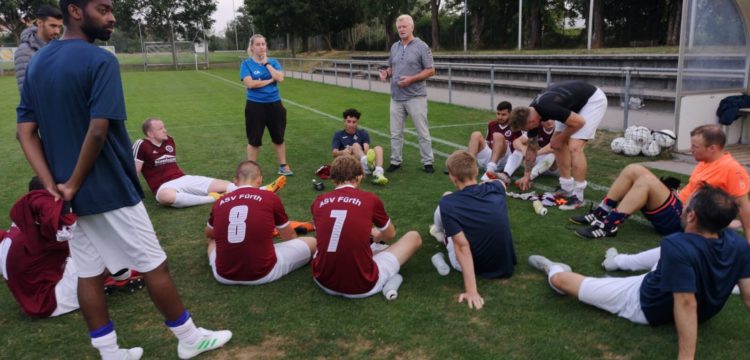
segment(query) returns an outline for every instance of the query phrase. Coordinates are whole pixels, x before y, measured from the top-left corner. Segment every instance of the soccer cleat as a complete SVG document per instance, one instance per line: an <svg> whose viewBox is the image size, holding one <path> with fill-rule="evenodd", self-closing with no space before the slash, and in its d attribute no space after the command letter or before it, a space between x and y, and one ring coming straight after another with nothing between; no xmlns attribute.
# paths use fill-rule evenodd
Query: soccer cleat
<svg viewBox="0 0 750 360"><path fill-rule="evenodd" d="M480 179L481 181L486 182L491 180L498 179L496 173L490 170L487 170L482 176Z"/></svg>
<svg viewBox="0 0 750 360"><path fill-rule="evenodd" d="M567 202L557 207L561 210L574 210L579 208L583 206L584 202L574 195L567 199Z"/></svg>
<svg viewBox="0 0 750 360"><path fill-rule="evenodd" d="M425 173L430 173L430 174L435 172L433 165L429 164L427 164L423 166L423 169Z"/></svg>
<svg viewBox="0 0 750 360"><path fill-rule="evenodd" d="M122 280L117 280L111 276L108 276L105 280L104 287L104 291L107 296L116 292L121 292L132 293L139 289L144 288L144 281L142 275L138 272L131 269L129 277L123 279L121 276L117 278Z"/></svg>
<svg viewBox="0 0 750 360"><path fill-rule="evenodd" d="M204 352L216 349L222 346L232 338L232 332L227 330L216 331L212 331L201 328L198 328L202 335L200 340L193 344L186 344L181 341L178 344L178 355L180 359L190 359Z"/></svg>
<svg viewBox="0 0 750 360"><path fill-rule="evenodd" d="M576 230L576 234L581 237L591 239L595 239L607 237L614 237L617 235L618 227L615 225L607 225L600 221L596 220L589 227L583 228Z"/></svg>
<svg viewBox="0 0 750 360"><path fill-rule="evenodd" d="M445 234L443 231L439 231L436 226L437 225L431 224L429 228L429 232L439 243L444 244L445 244Z"/></svg>
<svg viewBox="0 0 750 360"><path fill-rule="evenodd" d="M615 257L619 254L616 248L612 247L612 248L607 249L605 253L605 258L601 265L603 266L606 271L615 271L620 270L615 261Z"/></svg>
<svg viewBox="0 0 750 360"><path fill-rule="evenodd" d="M448 265L442 252L438 252L431 257L431 261L433 265L441 276L447 276L450 272L450 266Z"/></svg>
<svg viewBox="0 0 750 360"><path fill-rule="evenodd" d="M605 220L597 216L595 210L590 210L586 213L570 217L569 220L573 223L581 225L588 225L592 224L596 220L601 221Z"/></svg>
<svg viewBox="0 0 750 360"><path fill-rule="evenodd" d="M219 200L223 195L222 193L214 192L209 192L208 195L209 196L213 198L215 199L213 200Z"/></svg>
<svg viewBox="0 0 750 360"><path fill-rule="evenodd" d="M140 360L143 354L143 349L139 347L133 347L135 348L125 349L119 348L116 352L107 354L108 355L102 355L102 359L105 360L115 359L120 360Z"/></svg>
<svg viewBox="0 0 750 360"><path fill-rule="evenodd" d="M279 166L279 169L277 173L279 175L289 176L293 176L294 174L294 173L287 164L286 166Z"/></svg>
<svg viewBox="0 0 750 360"><path fill-rule="evenodd" d="M287 179L285 175L281 175L275 180L271 183L265 186L265 190L270 191L275 193L285 187Z"/></svg>
<svg viewBox="0 0 750 360"><path fill-rule="evenodd" d="M300 235L304 235L315 231L315 229L314 225L310 222L309 222L290 221L290 225L294 229L296 234Z"/></svg>
<svg viewBox="0 0 750 360"><path fill-rule="evenodd" d="M401 165L399 164L390 164L388 168L385 171L389 173L395 172L401 168Z"/></svg>
<svg viewBox="0 0 750 360"><path fill-rule="evenodd" d="M372 251L373 255L375 255L387 249L389 246L388 244L382 241L380 242L371 242L370 246Z"/></svg>
<svg viewBox="0 0 750 360"><path fill-rule="evenodd" d="M529 264L534 268L547 274L549 273L549 270L552 265L558 265L562 267L565 272L571 272L572 270L570 266L564 263L554 262L543 256L539 255L531 255L528 259Z"/></svg>
<svg viewBox="0 0 750 360"><path fill-rule="evenodd" d="M376 154L374 149L369 149L366 154L367 158L367 166L372 172L375 168L375 164Z"/></svg>
<svg viewBox="0 0 750 360"><path fill-rule="evenodd" d="M371 181L373 184L378 185L386 185L388 182L388 180L384 175L380 174L376 174L378 175L374 175Z"/></svg>

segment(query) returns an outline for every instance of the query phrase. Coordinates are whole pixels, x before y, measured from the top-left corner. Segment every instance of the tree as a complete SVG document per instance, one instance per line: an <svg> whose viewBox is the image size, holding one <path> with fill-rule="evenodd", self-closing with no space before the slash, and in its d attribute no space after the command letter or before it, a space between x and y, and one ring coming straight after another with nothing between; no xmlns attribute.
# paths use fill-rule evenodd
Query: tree
<svg viewBox="0 0 750 360"><path fill-rule="evenodd" d="M377 18L383 22L386 34L386 39L385 50L389 51L392 43L396 41L395 32L395 21L399 15L408 13L413 10L417 2L416 0L373 0L365 3L367 7L365 10L366 17L371 18Z"/></svg>
<svg viewBox="0 0 750 360"><path fill-rule="evenodd" d="M439 32L439 12L441 0L430 0L431 18L431 24L432 46L432 51L436 51L440 50Z"/></svg>
<svg viewBox="0 0 750 360"><path fill-rule="evenodd" d="M671 46L675 46L679 45L680 29L681 20L682 4L682 0L667 0L667 14L668 18L667 23L667 30L666 45Z"/></svg>
<svg viewBox="0 0 750 360"><path fill-rule="evenodd" d="M156 37L169 39L174 42L173 33L181 35L184 39L193 40L198 30L204 27L209 29L215 21L210 18L212 14L216 9L216 3L212 0L148 0L143 3L143 9L149 32Z"/></svg>
<svg viewBox="0 0 750 360"><path fill-rule="evenodd" d="M342 31L352 27L357 23L363 19L363 11L359 2L354 0L311 0L312 5L316 10L312 16L314 19L314 30L322 34L326 43L327 48L329 51L333 50L331 37L333 33Z"/></svg>
<svg viewBox="0 0 750 360"><path fill-rule="evenodd" d="M527 27L528 27L527 48L534 49L541 47L542 43L542 28L543 18L542 9L545 3L545 0L528 0L528 6L527 19L525 22Z"/></svg>
<svg viewBox="0 0 750 360"><path fill-rule="evenodd" d="M36 10L42 5L50 5L57 6L57 1L53 0L4 0L0 2L0 28L3 27L9 30L13 35L18 43L21 33L26 27L26 23L23 21L25 16L33 17Z"/></svg>
<svg viewBox="0 0 750 360"><path fill-rule="evenodd" d="M314 23L313 10L313 6L309 1L299 0L245 0L245 5L248 14L252 15L253 22L260 31L268 36L281 36L290 35L291 44L290 45L294 55L294 37L300 37L304 38L311 34Z"/></svg>

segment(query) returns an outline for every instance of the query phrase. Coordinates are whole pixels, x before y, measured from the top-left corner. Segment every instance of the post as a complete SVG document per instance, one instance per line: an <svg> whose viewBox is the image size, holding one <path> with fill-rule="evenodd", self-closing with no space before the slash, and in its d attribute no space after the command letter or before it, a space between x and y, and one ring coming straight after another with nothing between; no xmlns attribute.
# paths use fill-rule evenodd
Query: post
<svg viewBox="0 0 750 360"><path fill-rule="evenodd" d="M236 11L235 7L234 0L232 0L233 18L234 31L236 48L236 52L239 53L239 48L237 26L237 22Z"/></svg>
<svg viewBox="0 0 750 360"><path fill-rule="evenodd" d="M624 108L623 111L624 116L623 129L627 129L628 125L629 107L630 94L631 78L631 68L626 66L625 71L625 83L623 101Z"/></svg>
<svg viewBox="0 0 750 360"><path fill-rule="evenodd" d="M142 36L141 29L141 25L140 20L139 18L138 23L139 37L141 45L141 49L144 57L144 71L147 71L147 57L145 47Z"/></svg>
<svg viewBox="0 0 750 360"><path fill-rule="evenodd" d="M372 90L371 79L371 72L370 74L371 69L371 65L368 61L367 66L367 71L368 87L368 91L370 91Z"/></svg>
<svg viewBox="0 0 750 360"><path fill-rule="evenodd" d="M549 87L550 83L551 85L552 75L552 69L550 65L546 66L547 70L546 86Z"/></svg>
<svg viewBox="0 0 750 360"><path fill-rule="evenodd" d="M349 65L349 72L350 84L350 88L353 88L353 65L352 61L354 60L350 60Z"/></svg>
<svg viewBox="0 0 750 360"><path fill-rule="evenodd" d="M321 61L321 67L322 83L325 84L325 62L323 61Z"/></svg>
<svg viewBox="0 0 750 360"><path fill-rule="evenodd" d="M452 104L452 67L450 63L448 65L448 103L451 104Z"/></svg>
<svg viewBox="0 0 750 360"><path fill-rule="evenodd" d="M522 13L523 15L522 8L522 4L523 0L519 0L518 24L518 40L517 49L521 51L522 45Z"/></svg>
<svg viewBox="0 0 750 360"><path fill-rule="evenodd" d="M467 50L467 20L468 4L468 0L465 0L464 13L464 25L463 44L463 51L466 52Z"/></svg>
<svg viewBox="0 0 750 360"><path fill-rule="evenodd" d="M494 97L495 89L494 85L495 75L494 70L495 72L494 65L491 65L490 70L490 81L491 79L490 88L490 109L492 110L494 106Z"/></svg>
<svg viewBox="0 0 750 360"><path fill-rule="evenodd" d="M593 14L594 0L590 0L589 8L588 29L588 35L587 48L589 51L591 50L592 40L593 16Z"/></svg>

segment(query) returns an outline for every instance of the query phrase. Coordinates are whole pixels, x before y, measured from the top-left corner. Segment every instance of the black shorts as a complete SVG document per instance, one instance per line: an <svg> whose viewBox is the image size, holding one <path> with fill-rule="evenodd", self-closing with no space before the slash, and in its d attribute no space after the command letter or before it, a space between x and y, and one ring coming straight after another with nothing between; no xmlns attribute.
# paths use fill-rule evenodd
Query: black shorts
<svg viewBox="0 0 750 360"><path fill-rule="evenodd" d="M248 140L248 144L257 147L261 147L264 130L267 127L273 143L278 144L284 143L284 137L286 125L286 110L281 101L269 103L260 103L249 101L246 102L245 113L246 136Z"/></svg>

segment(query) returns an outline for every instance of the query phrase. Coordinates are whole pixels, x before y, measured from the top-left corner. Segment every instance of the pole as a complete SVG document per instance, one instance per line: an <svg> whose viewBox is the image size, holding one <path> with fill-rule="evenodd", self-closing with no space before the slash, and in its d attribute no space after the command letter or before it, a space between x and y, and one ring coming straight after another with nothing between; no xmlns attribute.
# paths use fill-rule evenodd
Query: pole
<svg viewBox="0 0 750 360"><path fill-rule="evenodd" d="M590 52L591 49L592 43L592 38L593 18L593 14L594 0L590 0L589 8L588 27L588 33L587 48Z"/></svg>
<svg viewBox="0 0 750 360"><path fill-rule="evenodd" d="M518 40L517 49L521 51L522 45L522 14L523 16L522 8L522 4L523 0L519 0L518 24Z"/></svg>
<svg viewBox="0 0 750 360"><path fill-rule="evenodd" d="M144 71L147 71L147 57L144 44L142 35L141 30L141 25L140 20L139 18L138 23L139 37L141 45L141 49L144 57Z"/></svg>
<svg viewBox="0 0 750 360"><path fill-rule="evenodd" d="M232 6L234 18L233 25L234 23L234 31L236 48L236 52L239 52L238 34L237 29L237 19L235 7L234 0L232 0Z"/></svg>
<svg viewBox="0 0 750 360"><path fill-rule="evenodd" d="M464 13L464 25L463 44L463 51L466 52L467 50L467 20L468 4L468 0L465 0Z"/></svg>

